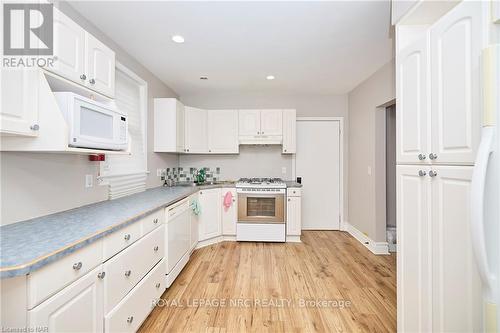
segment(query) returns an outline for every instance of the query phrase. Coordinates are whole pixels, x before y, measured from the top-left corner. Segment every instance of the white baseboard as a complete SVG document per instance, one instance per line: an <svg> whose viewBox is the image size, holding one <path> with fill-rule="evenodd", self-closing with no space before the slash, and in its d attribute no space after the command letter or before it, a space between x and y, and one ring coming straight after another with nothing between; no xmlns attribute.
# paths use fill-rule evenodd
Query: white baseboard
<svg viewBox="0 0 500 333"><path fill-rule="evenodd" d="M387 242L376 242L360 231L352 225L345 221L344 223L346 227L346 231L350 234L368 249L373 253L377 255L386 255L390 254L388 244Z"/></svg>
<svg viewBox="0 0 500 333"><path fill-rule="evenodd" d="M291 242L300 243L301 241L300 236L296 235L286 235L286 242Z"/></svg>

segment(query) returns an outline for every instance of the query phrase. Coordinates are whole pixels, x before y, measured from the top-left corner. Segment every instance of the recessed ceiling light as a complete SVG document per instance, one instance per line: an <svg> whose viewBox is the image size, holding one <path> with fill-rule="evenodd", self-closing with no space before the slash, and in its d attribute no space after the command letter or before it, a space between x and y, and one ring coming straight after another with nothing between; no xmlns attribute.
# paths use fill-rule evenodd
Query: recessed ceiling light
<svg viewBox="0 0 500 333"><path fill-rule="evenodd" d="M208 77L206 76L200 76L200 80L208 80Z"/></svg>
<svg viewBox="0 0 500 333"><path fill-rule="evenodd" d="M185 41L183 36L178 35L174 35L173 37L172 35L172 41L174 41L176 43L184 43L184 41Z"/></svg>
<svg viewBox="0 0 500 333"><path fill-rule="evenodd" d="M266 79L269 80L274 80L275 78L275 76L271 75L266 76Z"/></svg>

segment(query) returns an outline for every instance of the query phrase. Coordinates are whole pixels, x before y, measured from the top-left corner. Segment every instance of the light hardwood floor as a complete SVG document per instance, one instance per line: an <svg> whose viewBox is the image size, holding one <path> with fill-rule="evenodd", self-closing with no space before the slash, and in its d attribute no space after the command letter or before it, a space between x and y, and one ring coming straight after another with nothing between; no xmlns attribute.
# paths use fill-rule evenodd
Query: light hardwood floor
<svg viewBox="0 0 500 333"><path fill-rule="evenodd" d="M303 231L302 242L281 244L224 242L194 251L188 264L170 288L163 294L164 306L155 308L140 328L141 332L353 332L396 332L396 256L375 256L347 233L335 231ZM328 304L310 304L304 307L301 300L332 301ZM350 301L351 305L342 307L334 301Z"/></svg>

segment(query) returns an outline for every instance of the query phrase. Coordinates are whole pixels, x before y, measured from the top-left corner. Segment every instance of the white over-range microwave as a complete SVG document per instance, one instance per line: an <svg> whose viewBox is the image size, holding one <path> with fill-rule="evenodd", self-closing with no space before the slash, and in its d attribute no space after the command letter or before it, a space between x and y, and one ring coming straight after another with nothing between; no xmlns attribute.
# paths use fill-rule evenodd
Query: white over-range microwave
<svg viewBox="0 0 500 333"><path fill-rule="evenodd" d="M126 150L128 145L128 140L127 115L119 111L114 107L103 104L71 92L54 92L59 106L69 127L69 140L68 145L72 147L101 149L112 150Z"/></svg>

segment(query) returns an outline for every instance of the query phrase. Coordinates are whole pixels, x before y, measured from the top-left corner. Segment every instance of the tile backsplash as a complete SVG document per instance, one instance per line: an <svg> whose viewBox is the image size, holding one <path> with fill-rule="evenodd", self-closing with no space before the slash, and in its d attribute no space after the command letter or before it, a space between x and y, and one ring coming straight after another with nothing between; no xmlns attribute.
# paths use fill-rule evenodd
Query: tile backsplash
<svg viewBox="0 0 500 333"><path fill-rule="evenodd" d="M221 171L220 167L211 168L209 167L198 168L190 167L176 167L172 168L166 168L166 175L167 179L170 179L175 181L186 182L192 182L195 180L197 172L202 169L204 169L206 173L206 181L215 181L220 180L220 175Z"/></svg>

